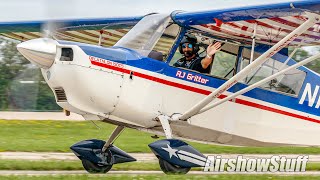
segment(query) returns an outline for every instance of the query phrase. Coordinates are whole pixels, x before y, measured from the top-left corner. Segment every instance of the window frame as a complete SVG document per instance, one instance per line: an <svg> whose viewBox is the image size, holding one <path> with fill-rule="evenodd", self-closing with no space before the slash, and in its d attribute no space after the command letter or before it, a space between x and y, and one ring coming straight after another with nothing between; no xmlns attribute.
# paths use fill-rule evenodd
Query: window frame
<svg viewBox="0 0 320 180"><path fill-rule="evenodd" d="M299 95L307 77L307 72L299 68L294 69L297 70L298 70L304 73L304 78L301 82L301 86L298 91L294 94L288 93L281 91L273 89L262 87L261 87L262 85L255 88L257 88L277 93L284 95L293 97L298 98ZM242 50L241 55L241 57L239 59L238 71L236 72L240 72L241 70L241 64L244 62L239 62L245 60L249 61L251 60L244 57L243 56L243 52L246 48L248 51L249 49L244 47ZM284 63L275 56L274 56L269 59L271 59L278 62L283 64ZM246 82L244 82L244 79L248 77L247 75L241 82L237 82L243 84L247 86L254 84L255 83L249 84ZM258 57L264 52L259 52L255 51L259 56ZM289 88L293 90L290 86ZM276 56L278 54L277 52ZM291 60L295 61L292 59L291 59ZM287 66L289 66L288 63ZM268 81L269 82L272 80ZM258 71L257 69L256 71ZM267 78L266 76L265 78Z"/></svg>
<svg viewBox="0 0 320 180"><path fill-rule="evenodd" d="M168 53L166 58L164 58L162 62L168 63L169 61L169 64L174 54L174 52L172 56L173 47L174 49L176 45L176 44L179 39L180 35L183 30L182 30L183 28L178 24L173 21L171 22L170 22L168 26L166 28L170 27L172 25L176 25L180 28L179 29L175 38L172 44L170 49L168 49ZM163 33L162 35L157 42L155 45L156 46L157 43L158 43L162 36L167 36ZM178 44L177 48L179 46L179 42ZM153 51L155 47L152 49ZM180 42L182 39L179 41ZM151 59L153 59L152 57Z"/></svg>
<svg viewBox="0 0 320 180"><path fill-rule="evenodd" d="M179 47L181 41L186 33L197 33L196 31L192 31L192 30L181 27L180 29L180 33L177 37L176 41L173 46L169 55L168 56L166 63L170 66L172 67L187 70L185 69L187 68L175 67L170 64L173 59L173 58ZM225 50L220 50L220 51L236 56L236 59L234 65L234 71L233 76L237 73L238 69L239 54L241 47L242 46L238 46L238 54L233 53ZM194 72L211 77L216 78L223 80L228 80L228 78L220 77L212 75L211 76L212 66L210 72L211 73L201 73L197 71L191 69L186 69L188 70ZM215 38L213 37L205 34L202 36L205 36L211 39ZM189 32L190 31L192 32Z"/></svg>

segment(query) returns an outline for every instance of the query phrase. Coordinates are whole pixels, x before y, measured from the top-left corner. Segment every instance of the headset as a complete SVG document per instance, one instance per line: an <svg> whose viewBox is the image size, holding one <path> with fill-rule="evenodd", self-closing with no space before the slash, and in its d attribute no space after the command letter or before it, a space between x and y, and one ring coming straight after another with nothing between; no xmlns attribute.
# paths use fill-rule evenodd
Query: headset
<svg viewBox="0 0 320 180"><path fill-rule="evenodd" d="M194 35L190 34L186 34L183 38L181 42L180 41L179 51L182 55L183 53L182 46L184 43L188 43L193 45L193 53L197 53L200 49L199 45L197 43L197 39Z"/></svg>

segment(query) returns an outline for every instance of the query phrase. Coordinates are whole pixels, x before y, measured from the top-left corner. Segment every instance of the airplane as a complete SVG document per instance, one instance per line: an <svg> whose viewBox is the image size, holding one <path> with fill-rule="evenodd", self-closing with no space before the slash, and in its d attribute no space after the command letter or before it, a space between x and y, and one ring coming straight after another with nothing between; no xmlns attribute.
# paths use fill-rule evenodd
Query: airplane
<svg viewBox="0 0 320 180"><path fill-rule="evenodd" d="M158 158L161 170L167 174L186 174L193 167L204 167L208 160L204 155L183 140L190 140L223 145L244 146L278 146L289 145L320 146L320 140L316 138L320 130L320 75L304 66L320 57L319 53L298 62L292 59L298 48L305 46L316 46L320 44L320 0L300 0L295 1L226 9L219 9L197 12L174 11L170 14L161 14L153 13L142 16L111 18L78 19L39 21L0 22L0 35L6 37L22 41L17 47L18 51L27 59L41 68L42 75L54 94L57 102L67 113L72 112L82 115L86 120L97 120L116 125L115 129L106 141L95 139L85 140L72 145L71 149L82 162L84 168L91 173L106 173L111 169L113 164L135 161L135 158L115 146L115 140L126 127L166 137L148 145ZM186 34L193 34L197 39L200 57L206 56L205 47L216 41L223 43L221 50L215 54L210 73L202 73L189 69L172 66L182 56L179 50L182 41ZM296 48L289 54L288 47Z"/></svg>

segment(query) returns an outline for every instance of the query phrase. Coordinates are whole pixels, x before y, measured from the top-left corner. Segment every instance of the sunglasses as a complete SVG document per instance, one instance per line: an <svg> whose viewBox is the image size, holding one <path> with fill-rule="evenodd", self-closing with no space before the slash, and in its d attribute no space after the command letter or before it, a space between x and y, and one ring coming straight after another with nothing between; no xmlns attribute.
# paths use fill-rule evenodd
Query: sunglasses
<svg viewBox="0 0 320 180"><path fill-rule="evenodd" d="M182 48L193 48L193 45L192 44L188 44L186 43L182 45Z"/></svg>

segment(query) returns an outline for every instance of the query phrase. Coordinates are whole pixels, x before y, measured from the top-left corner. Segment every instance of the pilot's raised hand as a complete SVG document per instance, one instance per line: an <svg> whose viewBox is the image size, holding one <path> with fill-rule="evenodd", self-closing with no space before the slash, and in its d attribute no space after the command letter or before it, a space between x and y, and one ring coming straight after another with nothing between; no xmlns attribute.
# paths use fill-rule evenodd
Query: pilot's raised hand
<svg viewBox="0 0 320 180"><path fill-rule="evenodd" d="M205 58L201 61L202 68L206 69L207 68L208 68L213 61L213 60L212 56L218 51L221 49L221 43L219 42L215 42L217 43L211 44L207 47L207 54Z"/></svg>
<svg viewBox="0 0 320 180"><path fill-rule="evenodd" d="M221 43L219 42L215 42L217 43L211 44L208 46L206 52L207 50L207 57L210 58L218 51L219 51L221 47Z"/></svg>

